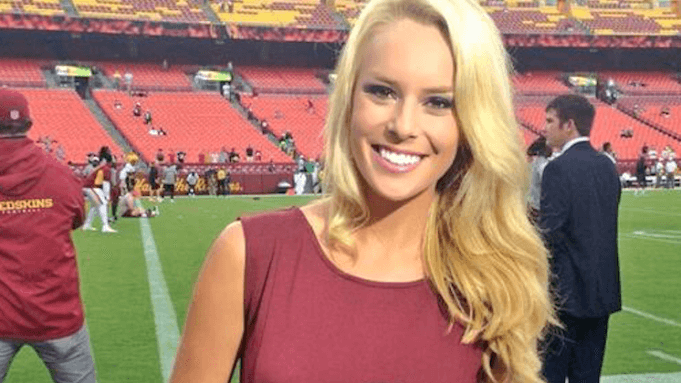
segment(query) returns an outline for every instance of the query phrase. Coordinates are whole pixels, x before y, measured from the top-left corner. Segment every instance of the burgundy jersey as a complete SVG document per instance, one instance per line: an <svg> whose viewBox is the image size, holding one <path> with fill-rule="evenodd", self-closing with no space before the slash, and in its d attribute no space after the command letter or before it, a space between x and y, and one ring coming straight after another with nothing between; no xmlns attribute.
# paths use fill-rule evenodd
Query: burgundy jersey
<svg viewBox="0 0 681 383"><path fill-rule="evenodd" d="M104 162L98 166L85 178L83 186L87 188L91 188L95 187L97 188L101 188L104 181L111 181L111 166L108 162Z"/></svg>
<svg viewBox="0 0 681 383"><path fill-rule="evenodd" d="M84 218L84 205L81 182L68 168L47 155L30 140L25 138L14 139L0 138L0 338L38 341L54 339L70 335L79 330L83 323L83 311L80 296L76 253L71 237L71 230L80 226Z"/></svg>
<svg viewBox="0 0 681 383"><path fill-rule="evenodd" d="M245 328L242 352L241 381L245 383L355 382L372 383L418 382L439 383L474 383L481 366L482 353L478 344L461 344L463 328L456 324L449 330L447 311L427 280L399 283L370 281L347 274L335 266L324 254L313 231L302 212L297 207L282 211L262 214L242 219L246 243L245 299Z"/></svg>

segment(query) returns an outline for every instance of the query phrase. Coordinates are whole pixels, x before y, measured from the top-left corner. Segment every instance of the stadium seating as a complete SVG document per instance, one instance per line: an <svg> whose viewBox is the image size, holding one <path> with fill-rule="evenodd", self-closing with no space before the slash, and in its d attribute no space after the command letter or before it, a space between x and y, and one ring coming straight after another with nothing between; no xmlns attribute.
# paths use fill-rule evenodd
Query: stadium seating
<svg viewBox="0 0 681 383"><path fill-rule="evenodd" d="M565 32L582 33L581 29L571 20L564 14L560 13L555 7L542 7L533 9L498 7L486 7L487 10L499 29L507 33L546 33Z"/></svg>
<svg viewBox="0 0 681 383"><path fill-rule="evenodd" d="M292 0L286 1L274 0L235 0L231 13L226 1L212 4L213 11L217 14L221 21L249 25L265 25L276 26L337 29L341 24L334 17L331 10L317 0Z"/></svg>
<svg viewBox="0 0 681 383"><path fill-rule="evenodd" d="M15 0L0 0L0 13L17 13L36 14L48 16L57 15L64 15L65 13L61 6L61 4L59 0Z"/></svg>
<svg viewBox="0 0 681 383"><path fill-rule="evenodd" d="M251 87L262 93L288 93L292 92L303 93L326 93L326 87L315 75L316 69L300 68L277 68L255 67L238 67L237 72Z"/></svg>
<svg viewBox="0 0 681 383"><path fill-rule="evenodd" d="M335 0L335 8L336 12L340 13L350 25L354 25L362 9L366 2L359 0Z"/></svg>
<svg viewBox="0 0 681 383"><path fill-rule="evenodd" d="M105 131L79 97L74 90L20 89L16 89L28 99L31 116L34 123L33 127L29 130L29 138L36 140L42 137L48 136L57 141L52 146L53 152L60 145L64 146L65 160L80 163L86 162L87 152L97 152L100 147L106 145L110 147L115 155L120 156L122 151Z"/></svg>
<svg viewBox="0 0 681 383"><path fill-rule="evenodd" d="M94 98L116 126L134 146L148 159L152 159L159 148L167 152L185 151L187 155L186 162L197 162L200 152L218 152L224 145L228 150L234 147L244 160L245 150L249 145L262 152L263 161L288 162L292 161L253 126L246 121L231 105L216 93L191 93L187 92L165 93L150 93L148 97L132 98L123 92L102 90L94 92ZM161 128L169 134L165 136L153 136L149 134L149 127L143 123L143 118L133 116L132 110L135 102L140 102L145 113L148 109L152 114L152 125L157 129ZM122 109L116 109L114 105L116 100L121 101Z"/></svg>
<svg viewBox="0 0 681 383"><path fill-rule="evenodd" d="M605 35L620 34L624 33L640 35L645 34L661 34L661 25L649 16L651 15L642 10L620 9L582 9L578 10L573 10L572 15L584 25L593 33L599 35Z"/></svg>
<svg viewBox="0 0 681 383"><path fill-rule="evenodd" d="M601 77L606 80L612 78L617 84L619 89L628 94L641 94L654 93L681 94L681 83L674 78L675 74L670 72L621 72L607 71L599 73Z"/></svg>
<svg viewBox="0 0 681 383"><path fill-rule="evenodd" d="M594 147L599 148L606 142L610 142L619 159L624 160L635 160L643 145L658 147L663 147L670 144L677 153L681 151L681 142L675 141L668 136L632 118L613 107L594 100L592 101L596 107L596 116L591 134L591 142ZM519 120L541 130L544 126L545 116L545 104L518 105L517 112ZM631 129L633 133L633 138L624 138L619 135L623 129Z"/></svg>
<svg viewBox="0 0 681 383"><path fill-rule="evenodd" d="M638 117L658 125L667 131L681 135L681 97L637 97L635 98L626 98L619 102L624 108L631 111L636 110ZM666 108L670 113L666 116L661 112Z"/></svg>
<svg viewBox="0 0 681 383"><path fill-rule="evenodd" d="M72 0L75 7L79 14L84 17L115 19L127 19L161 21L193 23L204 23L209 21L201 7L201 0L90 0Z"/></svg>
<svg viewBox="0 0 681 383"><path fill-rule="evenodd" d="M529 72L521 74L517 74L512 78L516 93L533 94L558 94L567 92L570 89L560 81L561 72L557 71L540 71L536 72Z"/></svg>
<svg viewBox="0 0 681 383"><path fill-rule="evenodd" d="M256 118L267 120L271 130L276 136L280 137L287 131L291 133L294 139L297 150L307 157L315 158L321 155L323 146L322 132L329 101L326 96L306 96L302 97L286 95L279 96L269 95L262 95L257 97L242 97L242 105L250 106ZM313 104L313 108L308 109L308 98Z"/></svg>
<svg viewBox="0 0 681 383"><path fill-rule="evenodd" d="M46 82L41 71L39 62L22 59L4 59L0 59L0 85L19 86L44 87Z"/></svg>
<svg viewBox="0 0 681 383"><path fill-rule="evenodd" d="M133 76L132 89L145 90L186 90L188 91L192 89L192 85L188 77L184 72L184 67L180 66L172 66L167 70L163 70L160 63L131 63L123 62L119 63L111 62L101 62L94 64L102 69L107 77L113 81L115 73L118 72L121 77L120 83L122 89L125 82L123 77L128 70Z"/></svg>

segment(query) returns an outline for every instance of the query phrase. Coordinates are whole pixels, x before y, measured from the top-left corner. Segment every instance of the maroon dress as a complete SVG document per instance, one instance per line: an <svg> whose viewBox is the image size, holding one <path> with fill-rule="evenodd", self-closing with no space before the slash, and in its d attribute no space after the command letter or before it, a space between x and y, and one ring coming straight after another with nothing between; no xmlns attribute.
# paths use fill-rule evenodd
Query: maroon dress
<svg viewBox="0 0 681 383"><path fill-rule="evenodd" d="M443 382L474 383L481 364L481 351L478 346L461 344L462 328L456 324L449 333L446 311L426 280L411 282L376 282L349 275L338 268L325 256L311 227L299 207L241 218L246 240L245 327L242 351L241 383L354 383Z"/></svg>

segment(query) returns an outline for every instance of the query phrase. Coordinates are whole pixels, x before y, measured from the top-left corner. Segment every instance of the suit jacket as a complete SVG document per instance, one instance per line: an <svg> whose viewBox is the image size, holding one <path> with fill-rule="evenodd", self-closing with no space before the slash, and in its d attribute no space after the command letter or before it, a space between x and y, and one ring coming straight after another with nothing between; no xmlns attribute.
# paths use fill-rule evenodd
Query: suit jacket
<svg viewBox="0 0 681 383"><path fill-rule="evenodd" d="M621 187L614 164L608 157L594 150L588 142L578 142L546 166L543 174L541 195L540 224L551 255L552 286L560 310L576 317L590 318L605 316L621 310L621 293L617 242L618 208L621 195Z"/></svg>

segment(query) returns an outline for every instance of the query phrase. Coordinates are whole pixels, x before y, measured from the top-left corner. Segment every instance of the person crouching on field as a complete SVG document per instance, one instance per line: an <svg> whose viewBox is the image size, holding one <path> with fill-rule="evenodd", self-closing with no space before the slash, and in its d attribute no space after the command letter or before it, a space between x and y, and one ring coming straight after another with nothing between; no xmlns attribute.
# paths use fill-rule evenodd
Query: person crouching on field
<svg viewBox="0 0 681 383"><path fill-rule="evenodd" d="M119 209L122 217L127 218L149 218L154 217L160 215L160 211L156 205L153 209L144 209L135 205L140 196L140 191L135 190L125 194L119 201Z"/></svg>

